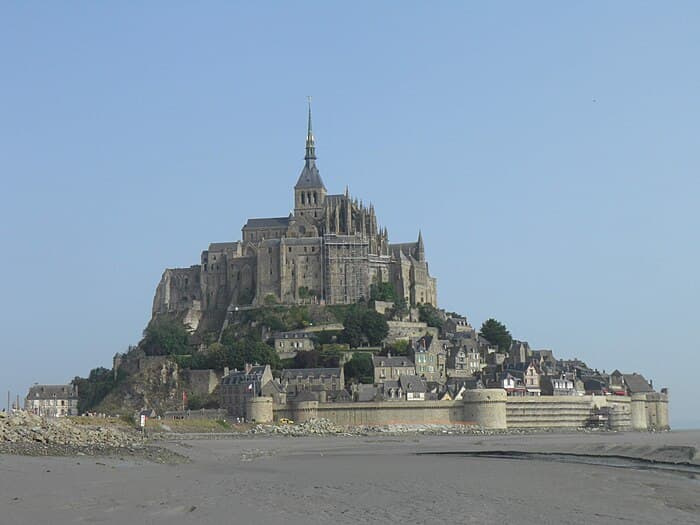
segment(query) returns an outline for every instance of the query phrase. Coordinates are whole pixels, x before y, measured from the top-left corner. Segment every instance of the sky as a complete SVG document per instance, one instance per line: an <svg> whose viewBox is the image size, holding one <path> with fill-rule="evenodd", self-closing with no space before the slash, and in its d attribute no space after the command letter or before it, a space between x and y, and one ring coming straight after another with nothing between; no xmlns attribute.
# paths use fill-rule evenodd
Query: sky
<svg viewBox="0 0 700 525"><path fill-rule="evenodd" d="M329 193L349 192L375 208L393 243L413 241L422 229L431 274L437 278L440 307L465 314L475 328L491 316L506 324L514 337L553 351L558 358L580 358L599 370L637 372L670 389L671 423L675 428L700 428L695 360L698 355L700 227L700 67L700 5L696 2L303 2L169 2L18 2L0 4L0 273L5 278L0 306L1 349L0 406L6 406L6 392L23 397L32 383L65 383L97 366L111 367L112 356L137 343L150 317L153 295L164 268L194 265L210 242L235 241L248 217L286 216L293 206L293 186L303 166L307 95L312 97L318 165Z"/></svg>

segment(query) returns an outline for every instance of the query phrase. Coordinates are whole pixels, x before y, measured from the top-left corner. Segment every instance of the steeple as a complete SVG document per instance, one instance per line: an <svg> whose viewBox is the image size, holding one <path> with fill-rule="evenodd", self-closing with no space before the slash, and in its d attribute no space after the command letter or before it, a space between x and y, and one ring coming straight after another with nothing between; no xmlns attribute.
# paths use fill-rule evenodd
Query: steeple
<svg viewBox="0 0 700 525"><path fill-rule="evenodd" d="M417 244L417 260L420 261L424 261L425 259L425 253L422 235L422 233L420 229L419 232Z"/></svg>
<svg viewBox="0 0 700 525"><path fill-rule="evenodd" d="M316 161L315 148L315 142L312 130L311 100L308 96L308 123L306 143L306 150L305 159L308 166L309 161Z"/></svg>
<svg viewBox="0 0 700 525"><path fill-rule="evenodd" d="M305 154L305 164L294 189L313 189L322 190L325 198L326 189L321 178L315 162L316 158L315 149L315 141L312 130L311 109L310 101L309 99L308 116L308 124ZM315 204L321 204L322 199L317 198ZM297 200L297 204L301 203Z"/></svg>
<svg viewBox="0 0 700 525"><path fill-rule="evenodd" d="M294 188L295 192L295 216L309 216L315 219L321 219L320 214L324 205L327 192L316 165L315 142L312 130L311 107L309 97L308 116L308 123L305 154L305 164Z"/></svg>

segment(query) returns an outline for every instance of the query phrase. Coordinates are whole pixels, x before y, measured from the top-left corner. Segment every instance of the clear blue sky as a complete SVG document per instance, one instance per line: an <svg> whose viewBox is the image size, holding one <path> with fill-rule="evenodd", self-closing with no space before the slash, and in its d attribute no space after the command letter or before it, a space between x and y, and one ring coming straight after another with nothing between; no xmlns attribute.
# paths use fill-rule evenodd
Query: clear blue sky
<svg viewBox="0 0 700 525"><path fill-rule="evenodd" d="M432 274L438 278L440 306L466 314L476 327L492 316L506 323L513 335L538 348L553 348L557 357L578 357L599 369L637 371L672 390L672 425L700 427L697 386L699 266L700 138L700 5L696 2L396 2L309 3L152 2L145 6L130 2L4 3L0 7L0 145L2 273L0 392L25 395L31 382L64 383L96 366L111 366L111 357L137 342L150 316L152 296L164 268L196 264L209 242L237 240L247 217L286 215L292 206L292 188L303 164L306 95L314 96L314 123L321 174L331 193L345 189L374 205L393 242L412 241L422 227Z"/></svg>

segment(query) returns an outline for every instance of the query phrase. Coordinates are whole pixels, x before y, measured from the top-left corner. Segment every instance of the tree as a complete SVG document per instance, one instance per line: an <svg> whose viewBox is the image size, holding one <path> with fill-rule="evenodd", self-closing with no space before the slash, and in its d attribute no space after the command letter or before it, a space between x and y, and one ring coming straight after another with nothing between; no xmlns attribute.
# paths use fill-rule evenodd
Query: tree
<svg viewBox="0 0 700 525"><path fill-rule="evenodd" d="M425 303L418 306L419 310L419 317L420 321L425 322L429 326L437 328L442 329L444 322L443 316L441 315L440 311L430 304Z"/></svg>
<svg viewBox="0 0 700 525"><path fill-rule="evenodd" d="M351 383L366 383L370 384L374 382L373 368L371 356L363 353L354 355L352 359L344 365L344 374L346 382Z"/></svg>
<svg viewBox="0 0 700 525"><path fill-rule="evenodd" d="M384 316L373 310L367 310L363 316L363 331L367 339L371 345L375 346L379 345L388 334L389 330L388 324Z"/></svg>
<svg viewBox="0 0 700 525"><path fill-rule="evenodd" d="M140 344L140 346L146 354L151 356L158 355L184 354L189 353L189 333L187 327L175 319L161 317L151 321L144 331L144 336Z"/></svg>
<svg viewBox="0 0 700 525"><path fill-rule="evenodd" d="M509 349L512 342L512 337L504 324L492 318L488 318L482 325L478 334L490 342L498 346L499 352L506 353Z"/></svg>
<svg viewBox="0 0 700 525"><path fill-rule="evenodd" d="M357 348L365 341L372 345L379 345L387 335L389 330L386 320L382 315L373 310L354 305L347 313L344 322L344 329L341 335L341 341L348 343L352 348Z"/></svg>
<svg viewBox="0 0 700 525"><path fill-rule="evenodd" d="M117 383L114 378L114 372L103 367L99 367L90 371L88 378L75 377L72 383L78 387L78 409L79 413L84 413L89 411L96 406L113 390Z"/></svg>
<svg viewBox="0 0 700 525"><path fill-rule="evenodd" d="M392 283L386 282L382 282L377 284L372 284L370 287L370 300L374 301L377 300L382 301L395 302L398 298L394 287Z"/></svg>
<svg viewBox="0 0 700 525"><path fill-rule="evenodd" d="M319 359L320 353L316 350L310 350L306 351L301 351L297 352L294 358L294 368L314 368L318 367L319 363Z"/></svg>
<svg viewBox="0 0 700 525"><path fill-rule="evenodd" d="M344 329L341 334L341 340L349 344L351 348L356 348L360 346L363 340L363 310L356 305L350 309L349 309L344 320Z"/></svg>

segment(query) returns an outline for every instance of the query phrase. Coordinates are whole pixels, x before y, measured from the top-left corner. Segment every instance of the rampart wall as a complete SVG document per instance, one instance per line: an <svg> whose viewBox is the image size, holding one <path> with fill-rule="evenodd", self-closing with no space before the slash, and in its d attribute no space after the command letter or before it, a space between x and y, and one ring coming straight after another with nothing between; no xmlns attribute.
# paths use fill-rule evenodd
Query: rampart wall
<svg viewBox="0 0 700 525"><path fill-rule="evenodd" d="M274 407L271 415L273 419L288 418L297 421L304 421L314 418L325 418L341 426L404 424L463 424L480 426L487 429L535 429L539 428L568 429L582 428L592 424L607 427L613 430L659 430L668 429L668 397L664 394L643 394L631 397L621 396L569 396L507 397L504 390L496 389L480 389L466 392L464 399L459 401L406 401L351 403L321 403L314 401L291 403Z"/></svg>

